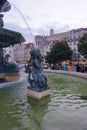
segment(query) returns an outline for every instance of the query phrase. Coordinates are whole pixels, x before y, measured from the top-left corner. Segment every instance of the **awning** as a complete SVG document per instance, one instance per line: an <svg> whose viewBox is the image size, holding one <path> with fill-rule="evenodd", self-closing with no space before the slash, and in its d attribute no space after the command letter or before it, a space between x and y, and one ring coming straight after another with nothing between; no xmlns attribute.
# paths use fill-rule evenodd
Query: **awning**
<svg viewBox="0 0 87 130"><path fill-rule="evenodd" d="M3 28L0 28L0 48L3 48L11 46L10 45L14 46L15 44L19 44L23 42L25 42L25 40L21 33L14 31Z"/></svg>

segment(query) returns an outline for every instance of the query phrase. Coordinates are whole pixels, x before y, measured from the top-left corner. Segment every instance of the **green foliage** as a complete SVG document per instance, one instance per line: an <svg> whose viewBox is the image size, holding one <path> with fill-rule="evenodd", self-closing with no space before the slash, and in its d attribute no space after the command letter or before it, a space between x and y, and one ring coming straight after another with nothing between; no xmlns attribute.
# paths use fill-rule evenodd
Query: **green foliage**
<svg viewBox="0 0 87 130"><path fill-rule="evenodd" d="M46 53L48 54L45 56L46 61L50 64L55 64L65 60L70 60L72 56L72 51L68 45L66 41L62 41L58 42L54 44L53 45L50 51Z"/></svg>
<svg viewBox="0 0 87 130"><path fill-rule="evenodd" d="M80 38L78 46L78 50L80 53L81 54L85 57L83 58L87 58L87 33L86 33Z"/></svg>

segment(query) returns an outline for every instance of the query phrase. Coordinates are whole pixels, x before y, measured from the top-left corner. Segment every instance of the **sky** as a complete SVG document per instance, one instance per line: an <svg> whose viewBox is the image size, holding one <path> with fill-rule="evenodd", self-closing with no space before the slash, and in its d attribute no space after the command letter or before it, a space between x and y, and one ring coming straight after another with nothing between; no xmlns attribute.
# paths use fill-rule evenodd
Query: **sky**
<svg viewBox="0 0 87 130"><path fill-rule="evenodd" d="M50 29L54 29L54 33L58 33L67 31L78 28L86 28L87 26L87 0L7 0L10 2L11 6L11 10L8 12L4 13L4 27L10 29L21 32L27 41L33 41L34 37L34 35L49 35L50 33Z"/></svg>

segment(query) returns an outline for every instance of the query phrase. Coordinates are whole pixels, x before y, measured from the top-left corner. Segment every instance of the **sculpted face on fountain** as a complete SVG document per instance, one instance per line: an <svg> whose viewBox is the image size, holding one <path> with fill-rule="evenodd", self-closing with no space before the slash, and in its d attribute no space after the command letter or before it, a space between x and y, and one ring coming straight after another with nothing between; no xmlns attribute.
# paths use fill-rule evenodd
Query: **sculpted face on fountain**
<svg viewBox="0 0 87 130"><path fill-rule="evenodd" d="M0 0L0 12L6 12L10 10L11 8L11 7L10 3L6 0Z"/></svg>

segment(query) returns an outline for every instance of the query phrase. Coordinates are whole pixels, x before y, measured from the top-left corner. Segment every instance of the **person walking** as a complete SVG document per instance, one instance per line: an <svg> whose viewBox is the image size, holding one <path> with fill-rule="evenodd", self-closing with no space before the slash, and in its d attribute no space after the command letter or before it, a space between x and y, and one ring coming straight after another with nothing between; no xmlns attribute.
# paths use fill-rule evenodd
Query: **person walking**
<svg viewBox="0 0 87 130"><path fill-rule="evenodd" d="M68 65L68 71L72 71L72 64L70 62Z"/></svg>
<svg viewBox="0 0 87 130"><path fill-rule="evenodd" d="M63 67L64 72L65 71L68 71L68 65L66 63Z"/></svg>

